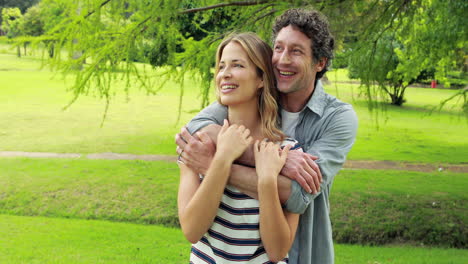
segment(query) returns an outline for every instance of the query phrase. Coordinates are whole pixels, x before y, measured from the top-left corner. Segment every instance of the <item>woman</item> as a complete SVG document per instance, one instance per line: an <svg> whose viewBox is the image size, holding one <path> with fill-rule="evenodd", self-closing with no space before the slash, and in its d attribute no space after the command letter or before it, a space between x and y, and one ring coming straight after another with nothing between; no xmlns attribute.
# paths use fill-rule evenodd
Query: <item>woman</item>
<svg viewBox="0 0 468 264"><path fill-rule="evenodd" d="M286 256L293 242L298 222L298 215L283 211L279 199L277 187L277 177L285 162L290 146L286 146L282 151L276 142L282 142L284 135L278 127L276 98L277 94L271 60L273 50L254 33L243 33L230 36L223 41L218 48L216 59L216 86L218 101L228 107L228 116L218 136L216 152L204 179L180 162L180 182L178 198L179 217L182 230L187 239L192 243L191 263L264 263L270 261L287 263ZM254 150L258 183L258 200L249 197L227 183L232 163L244 152L255 139Z"/></svg>

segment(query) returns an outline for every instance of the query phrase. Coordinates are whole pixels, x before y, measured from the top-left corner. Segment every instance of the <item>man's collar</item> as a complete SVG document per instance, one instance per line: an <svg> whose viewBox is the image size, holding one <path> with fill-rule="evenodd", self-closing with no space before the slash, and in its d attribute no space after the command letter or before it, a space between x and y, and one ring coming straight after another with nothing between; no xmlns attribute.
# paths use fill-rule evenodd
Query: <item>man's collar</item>
<svg viewBox="0 0 468 264"><path fill-rule="evenodd" d="M326 105L325 98L326 96L321 80L317 80L313 93L311 97L307 103L306 106L308 108L313 112L320 116L321 117L324 111L324 109Z"/></svg>

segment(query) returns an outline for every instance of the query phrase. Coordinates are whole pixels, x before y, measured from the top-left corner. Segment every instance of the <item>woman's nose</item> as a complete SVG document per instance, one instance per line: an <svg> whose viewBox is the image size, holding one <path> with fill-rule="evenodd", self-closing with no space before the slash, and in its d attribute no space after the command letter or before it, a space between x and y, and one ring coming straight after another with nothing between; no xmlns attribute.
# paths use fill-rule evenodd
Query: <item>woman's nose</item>
<svg viewBox="0 0 468 264"><path fill-rule="evenodd" d="M231 72L227 67L222 73L223 78L229 78L233 75L231 75Z"/></svg>

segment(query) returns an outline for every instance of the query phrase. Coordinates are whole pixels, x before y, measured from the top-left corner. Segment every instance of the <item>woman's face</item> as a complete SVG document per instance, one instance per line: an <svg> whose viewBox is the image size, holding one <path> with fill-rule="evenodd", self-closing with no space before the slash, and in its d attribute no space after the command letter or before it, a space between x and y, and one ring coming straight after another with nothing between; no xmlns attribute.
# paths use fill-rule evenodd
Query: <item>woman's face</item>
<svg viewBox="0 0 468 264"><path fill-rule="evenodd" d="M230 106L253 101L256 102L259 88L263 87L263 80L258 76L256 67L240 44L236 42L229 42L224 49L219 64L219 71L216 77L216 83L218 90L221 103L224 105Z"/></svg>

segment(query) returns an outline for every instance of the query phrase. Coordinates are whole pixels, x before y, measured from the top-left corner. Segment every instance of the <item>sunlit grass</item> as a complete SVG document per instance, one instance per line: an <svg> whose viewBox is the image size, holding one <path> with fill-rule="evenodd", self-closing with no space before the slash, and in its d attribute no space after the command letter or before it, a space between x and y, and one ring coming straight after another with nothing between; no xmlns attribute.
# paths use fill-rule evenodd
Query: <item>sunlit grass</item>
<svg viewBox="0 0 468 264"><path fill-rule="evenodd" d="M105 221L65 219L0 215L0 262L13 264L26 263L57 264L86 263L112 263L157 264L161 263L172 264L187 263L190 250L190 245L185 239L179 229L166 228L157 226L107 222ZM468 257L468 250L403 246L372 247L355 245L335 244L336 263L344 264L462 264Z"/></svg>
<svg viewBox="0 0 468 264"><path fill-rule="evenodd" d="M74 96L66 89L73 83L70 75L64 83L60 75L51 73L48 69L38 70L40 66L40 59L27 57L19 59L13 55L0 54L2 85L0 95L0 117L7 126L0 127L0 150L85 153L108 152L144 154L175 154L174 134L200 109L199 86L187 79L180 120L177 120L180 94L180 88L176 83L170 82L156 95L148 95L143 91L136 89L130 90L128 99L121 84L116 83L117 92L112 100L102 127L103 115L105 111L105 101L91 94L82 96L67 109L62 110ZM352 103L359 117L359 129L356 144L349 155L349 159L394 160L420 162L460 163L466 161L468 156L468 140L464 132L468 127L468 122L455 114L455 110L448 109L440 113L428 114L430 108L436 106L440 100L453 94L454 90L409 88L408 93L408 102L402 107L389 107L378 120L379 125L377 130L376 121L368 111L366 103L359 97L357 84L336 84L332 83L326 86L327 91L348 102Z"/></svg>

